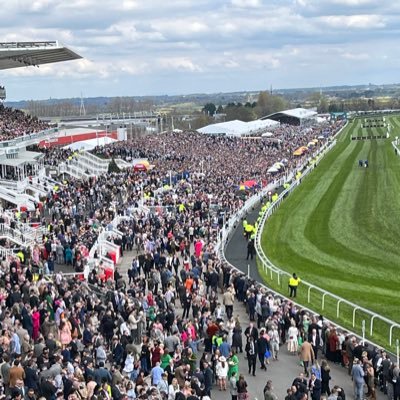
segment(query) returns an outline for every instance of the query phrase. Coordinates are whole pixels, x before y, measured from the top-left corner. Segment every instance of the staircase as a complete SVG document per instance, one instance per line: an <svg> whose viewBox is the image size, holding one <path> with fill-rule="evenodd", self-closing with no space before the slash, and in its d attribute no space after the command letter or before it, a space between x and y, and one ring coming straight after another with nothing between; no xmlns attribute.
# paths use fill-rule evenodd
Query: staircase
<svg viewBox="0 0 400 400"><path fill-rule="evenodd" d="M25 248L29 246L32 246L42 239L42 237L45 232L45 228L43 227L34 228L30 227L24 231L17 229L12 228L6 224L0 224L0 239L6 239L11 242L15 243L17 245Z"/></svg>
<svg viewBox="0 0 400 400"><path fill-rule="evenodd" d="M86 151L84 151L76 155L72 160L61 163L59 167L59 174L63 174L65 173L80 179L87 179L92 176L99 176L108 172L108 166L111 160L105 160L98 157Z"/></svg>
<svg viewBox="0 0 400 400"><path fill-rule="evenodd" d="M22 206L26 207L28 211L35 211L35 202L38 200L33 197L25 193L20 193L15 189L11 189L1 185L0 188L0 198L14 205L18 208L22 207Z"/></svg>

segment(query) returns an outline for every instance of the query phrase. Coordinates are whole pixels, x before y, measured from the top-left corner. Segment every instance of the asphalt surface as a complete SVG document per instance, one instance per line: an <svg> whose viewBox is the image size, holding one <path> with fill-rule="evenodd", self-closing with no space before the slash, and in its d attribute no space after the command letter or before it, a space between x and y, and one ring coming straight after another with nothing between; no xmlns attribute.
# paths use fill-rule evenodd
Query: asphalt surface
<svg viewBox="0 0 400 400"><path fill-rule="evenodd" d="M284 399L287 390L290 386L296 376L303 372L298 357L289 354L285 345L280 347L279 361L271 362L266 372L259 369L259 364L257 364L256 378L248 375L247 362L242 354L240 354L240 365L239 372L243 374L249 386L250 399L263 399L263 389L267 381L271 379L273 383L274 391L279 400ZM230 263L246 274L250 273L251 278L261 283L263 282L258 272L256 261L256 257L252 260L246 260L247 252L247 243L243 233L242 225L240 224L234 233L226 248L225 256ZM353 387L351 379L347 374L347 370L339 365L329 363L331 370L331 374L330 389L337 384L344 389L347 399L353 399ZM239 314L242 327L246 327L249 320L243 305L239 304L235 304L234 315ZM252 224L257 220L260 206L247 214L247 221ZM228 399L217 390L215 390L213 400ZM382 400L387 397L377 389L377 398ZM320 365L323 358L320 351L317 357Z"/></svg>

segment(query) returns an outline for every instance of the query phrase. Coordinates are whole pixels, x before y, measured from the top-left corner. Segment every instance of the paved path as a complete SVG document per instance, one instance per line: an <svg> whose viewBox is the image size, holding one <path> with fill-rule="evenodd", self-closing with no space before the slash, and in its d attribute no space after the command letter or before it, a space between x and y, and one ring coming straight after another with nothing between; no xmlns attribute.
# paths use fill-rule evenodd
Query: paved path
<svg viewBox="0 0 400 400"><path fill-rule="evenodd" d="M250 387L250 398L254 398L263 399L263 389L267 380L271 379L279 400L284 399L287 389L298 374L302 372L298 357L290 355L287 351L286 346L281 346L280 353L280 360L269 365L267 372L257 370L255 378L247 374L247 363L242 354L240 358L240 372L243 373ZM242 226L239 225L229 243L226 250L226 257L229 262L245 273L248 274L248 265L250 265L250 277L258 282L262 282L257 267L255 259L251 260L246 260L247 252L247 245L242 230ZM331 370L331 376L330 387L337 385L341 386L345 391L347 399L353 399L353 388L351 378L347 375L347 370L338 365L332 365L330 362ZM235 304L234 314L238 312L242 322L242 327L247 325L248 319L243 306ZM259 208L248 214L247 221L252 224L255 222L258 216ZM377 398L382 400L387 398L377 389ZM216 392L215 399L220 399L227 398Z"/></svg>

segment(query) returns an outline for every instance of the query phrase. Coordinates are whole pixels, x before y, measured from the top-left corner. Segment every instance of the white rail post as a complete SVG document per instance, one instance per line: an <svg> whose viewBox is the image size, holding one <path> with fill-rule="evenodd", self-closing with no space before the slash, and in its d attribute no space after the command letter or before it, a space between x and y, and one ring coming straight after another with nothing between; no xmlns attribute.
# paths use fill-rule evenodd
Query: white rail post
<svg viewBox="0 0 400 400"><path fill-rule="evenodd" d="M364 347L365 341L365 320L363 320L362 323L362 344Z"/></svg>
<svg viewBox="0 0 400 400"><path fill-rule="evenodd" d="M247 269L247 273L249 279L250 277L250 264L248 264Z"/></svg>
<svg viewBox="0 0 400 400"><path fill-rule="evenodd" d="M399 339L396 339L396 353L397 361L397 365L399 365Z"/></svg>

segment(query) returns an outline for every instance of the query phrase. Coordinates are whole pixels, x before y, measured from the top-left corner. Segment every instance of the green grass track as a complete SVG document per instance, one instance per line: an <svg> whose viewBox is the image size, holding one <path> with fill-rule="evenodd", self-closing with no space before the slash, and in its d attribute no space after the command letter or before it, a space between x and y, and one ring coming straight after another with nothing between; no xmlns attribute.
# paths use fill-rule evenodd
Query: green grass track
<svg viewBox="0 0 400 400"><path fill-rule="evenodd" d="M393 138L385 140L350 141L350 136L382 135L386 133L386 128L361 129L360 120L354 120L341 134L335 147L320 163L316 169L304 181L282 204L267 222L262 237L262 243L265 253L274 264L290 273L295 272L303 279L357 304L394 320L400 323L400 158L395 155L391 142ZM392 137L396 131L400 133L400 121L397 117L387 118L392 126ZM369 159L369 168L359 168L358 159Z"/></svg>

